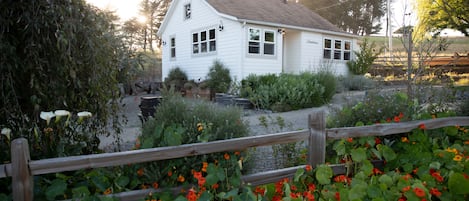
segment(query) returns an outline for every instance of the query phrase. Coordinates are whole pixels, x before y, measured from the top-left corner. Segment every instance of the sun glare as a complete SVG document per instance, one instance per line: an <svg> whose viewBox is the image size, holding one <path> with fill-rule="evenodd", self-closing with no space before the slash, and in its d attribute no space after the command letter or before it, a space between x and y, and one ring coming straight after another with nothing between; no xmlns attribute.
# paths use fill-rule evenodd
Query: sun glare
<svg viewBox="0 0 469 201"><path fill-rule="evenodd" d="M139 22L142 22L139 16L139 9L141 0L86 0L86 2L93 5L99 7L97 8L108 10L115 11L117 15L121 18L122 21L125 21L133 17L137 18Z"/></svg>

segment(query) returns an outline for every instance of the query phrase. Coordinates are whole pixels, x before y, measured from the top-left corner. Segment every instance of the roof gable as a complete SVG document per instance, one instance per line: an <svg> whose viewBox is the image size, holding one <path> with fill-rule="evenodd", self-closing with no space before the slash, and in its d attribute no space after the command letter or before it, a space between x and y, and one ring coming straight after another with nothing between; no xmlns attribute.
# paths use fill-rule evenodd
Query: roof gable
<svg viewBox="0 0 469 201"><path fill-rule="evenodd" d="M346 33L328 21L306 7L298 3L289 2L287 3L283 0L206 0L206 2L214 8L217 12L235 17L241 20L246 20L269 23L314 29Z"/></svg>

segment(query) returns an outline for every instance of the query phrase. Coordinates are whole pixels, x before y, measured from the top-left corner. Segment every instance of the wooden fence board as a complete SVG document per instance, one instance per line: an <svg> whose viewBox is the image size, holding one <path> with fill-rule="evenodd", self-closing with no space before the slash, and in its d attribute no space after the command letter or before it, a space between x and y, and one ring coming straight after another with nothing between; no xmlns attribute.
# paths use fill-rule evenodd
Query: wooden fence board
<svg viewBox="0 0 469 201"><path fill-rule="evenodd" d="M419 127L419 125L424 124L427 129L434 129L443 127L459 125L460 126L469 126L469 117L449 117L447 118L439 118L426 120L414 121L398 123L393 123L379 124L367 126L355 127L350 127L338 128L326 129L327 138L332 139L339 139L351 137L353 138L356 137L381 136L404 133L411 131Z"/></svg>
<svg viewBox="0 0 469 201"><path fill-rule="evenodd" d="M30 162L30 168L34 176L35 175L83 169L115 166L138 163L154 161L206 154L229 151L241 151L248 148L260 146L289 143L307 139L309 135L309 130L296 131L265 135L224 140L202 143L187 144L178 146L154 148L112 153L86 155L47 159L39 160Z"/></svg>

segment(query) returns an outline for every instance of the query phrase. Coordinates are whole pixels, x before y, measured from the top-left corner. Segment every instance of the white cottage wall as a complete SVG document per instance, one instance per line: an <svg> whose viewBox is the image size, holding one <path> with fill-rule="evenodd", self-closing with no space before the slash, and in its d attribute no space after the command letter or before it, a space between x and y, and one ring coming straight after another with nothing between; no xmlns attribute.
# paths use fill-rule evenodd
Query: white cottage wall
<svg viewBox="0 0 469 201"><path fill-rule="evenodd" d="M162 56L163 61L162 72L163 78L166 78L171 69L178 67L188 74L188 79L201 80L205 80L209 70L215 60L219 59L231 71L236 71L234 68L240 65L239 60L239 47L240 40L234 36L239 36L240 23L224 19L218 15L206 4L198 0L190 1L174 1L178 5L174 5L175 9L172 16L168 16L167 26L161 38L165 41L164 50ZM192 44L192 34L197 32L212 29L215 28L216 36L216 52L200 54L193 54ZM176 41L176 58L170 58L171 47L170 42L171 37L175 37ZM191 18L184 20L184 5L191 3ZM221 25L223 29L218 28Z"/></svg>
<svg viewBox="0 0 469 201"><path fill-rule="evenodd" d="M242 74L241 77L244 78L252 74L260 75L271 74L278 74L282 73L282 67L283 63L282 61L283 55L282 51L283 45L283 38L281 33L279 33L278 28L272 27L248 24L244 26L243 34L245 38L242 46L243 48L242 52L243 56ZM248 54L248 33L249 28L254 28L263 30L274 31L275 35L275 51L274 56L257 54Z"/></svg>

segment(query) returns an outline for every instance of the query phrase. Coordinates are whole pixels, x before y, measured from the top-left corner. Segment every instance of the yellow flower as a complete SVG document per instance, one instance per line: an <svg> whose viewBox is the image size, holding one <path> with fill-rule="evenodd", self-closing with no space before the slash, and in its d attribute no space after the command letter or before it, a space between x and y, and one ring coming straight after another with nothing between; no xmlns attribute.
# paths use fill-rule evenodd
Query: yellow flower
<svg viewBox="0 0 469 201"><path fill-rule="evenodd" d="M463 157L460 155L454 155L456 156L452 159L455 161L461 161Z"/></svg>
<svg viewBox="0 0 469 201"><path fill-rule="evenodd" d="M104 195L108 195L112 193L112 189L111 188L107 188L103 193Z"/></svg>
<svg viewBox="0 0 469 201"><path fill-rule="evenodd" d="M446 150L446 151L451 153L458 154L458 150L454 148L449 148L449 146Z"/></svg>
<svg viewBox="0 0 469 201"><path fill-rule="evenodd" d="M185 179L182 175L179 175L177 179L178 181L182 183L183 181L184 183Z"/></svg>
<svg viewBox="0 0 469 201"><path fill-rule="evenodd" d="M197 125L197 129L200 133L203 129L203 127L202 123L198 123Z"/></svg>
<svg viewBox="0 0 469 201"><path fill-rule="evenodd" d="M401 140L403 142L409 142L408 138L406 137L402 137Z"/></svg>

